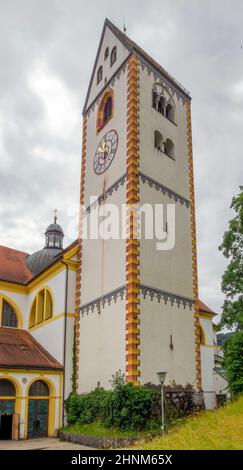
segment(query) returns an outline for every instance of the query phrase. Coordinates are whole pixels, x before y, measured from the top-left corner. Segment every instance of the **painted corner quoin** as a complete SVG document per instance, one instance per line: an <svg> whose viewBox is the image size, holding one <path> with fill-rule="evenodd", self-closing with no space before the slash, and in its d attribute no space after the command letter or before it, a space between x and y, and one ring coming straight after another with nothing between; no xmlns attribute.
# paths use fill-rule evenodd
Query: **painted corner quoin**
<svg viewBox="0 0 243 470"><path fill-rule="evenodd" d="M86 114L83 118L82 148L81 178L80 183L80 207L79 222L78 235L79 247L77 255L78 266L76 280L75 308L75 313L76 317L75 324L75 333L74 337L76 342L74 350L75 357L73 358L75 371L74 372L75 377L74 378L75 390L76 392L78 383L79 363L79 338L80 320L81 298L81 288L82 266L82 252L83 248L82 243L82 237L83 215L84 200L85 180L86 153L87 139L87 117Z"/></svg>
<svg viewBox="0 0 243 470"><path fill-rule="evenodd" d="M132 54L129 59L128 64L127 91L127 177L126 202L128 207L127 226L128 231L126 245L126 380L136 385L140 383L139 379L140 373L140 338L139 319L140 309L139 286L139 262L140 244L137 236L138 226L138 220L136 210L133 210L139 202L139 102L139 64L136 56Z"/></svg>
<svg viewBox="0 0 243 470"><path fill-rule="evenodd" d="M196 383L197 389L201 390L202 386L201 375L201 367L200 344L200 334L199 311L198 284L197 259L196 232L195 202L194 186L193 163L192 138L191 113L191 103L186 101L187 134L188 158L189 184L190 197L191 219L191 229L192 251L193 286L194 310L195 339L195 351L196 373Z"/></svg>

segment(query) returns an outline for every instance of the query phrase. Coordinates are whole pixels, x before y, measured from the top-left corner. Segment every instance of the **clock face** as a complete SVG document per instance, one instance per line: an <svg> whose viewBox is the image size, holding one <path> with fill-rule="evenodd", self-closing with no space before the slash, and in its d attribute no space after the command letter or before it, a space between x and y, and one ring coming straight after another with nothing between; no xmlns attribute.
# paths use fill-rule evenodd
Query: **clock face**
<svg viewBox="0 0 243 470"><path fill-rule="evenodd" d="M107 170L114 158L117 150L118 144L118 133L114 130L110 130L104 135L99 144L96 151L93 164L94 172L98 175L102 174Z"/></svg>

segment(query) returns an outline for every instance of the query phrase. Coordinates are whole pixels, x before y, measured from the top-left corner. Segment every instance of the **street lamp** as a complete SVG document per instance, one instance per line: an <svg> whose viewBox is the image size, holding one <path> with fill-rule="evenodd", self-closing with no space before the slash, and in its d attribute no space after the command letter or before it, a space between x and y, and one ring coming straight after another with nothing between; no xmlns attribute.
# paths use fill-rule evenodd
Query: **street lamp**
<svg viewBox="0 0 243 470"><path fill-rule="evenodd" d="M166 374L165 370L164 372L160 371L162 372L157 372L158 379L160 384L161 384L161 407L162 419L162 423L161 428L163 434L164 432L164 398L163 387L165 380Z"/></svg>

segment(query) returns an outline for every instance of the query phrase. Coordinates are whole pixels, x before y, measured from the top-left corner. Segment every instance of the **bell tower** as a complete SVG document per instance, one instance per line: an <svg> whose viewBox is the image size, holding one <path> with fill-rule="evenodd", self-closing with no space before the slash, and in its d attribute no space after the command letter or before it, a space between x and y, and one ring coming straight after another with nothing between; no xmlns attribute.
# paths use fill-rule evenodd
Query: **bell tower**
<svg viewBox="0 0 243 470"><path fill-rule="evenodd" d="M107 19L103 29L83 110L83 131L80 203L85 209L80 218L79 261L76 290L76 387L79 392L88 391L99 385L109 388L112 375L120 369L126 376L126 380L136 383L157 383L157 371L167 370L167 381L183 385L190 383L196 390L201 388L196 242L191 127L190 96L186 90L143 50ZM170 225L168 216L161 222L168 240L174 230L174 243L167 249L157 250L157 239L143 236L138 237L139 225L138 213L127 212L126 238L121 235L106 239L102 236L92 239L83 235L85 226L94 224L96 211L107 204L113 204L121 215L123 204L127 207L149 205L153 208L157 205L174 206L175 228Z"/></svg>

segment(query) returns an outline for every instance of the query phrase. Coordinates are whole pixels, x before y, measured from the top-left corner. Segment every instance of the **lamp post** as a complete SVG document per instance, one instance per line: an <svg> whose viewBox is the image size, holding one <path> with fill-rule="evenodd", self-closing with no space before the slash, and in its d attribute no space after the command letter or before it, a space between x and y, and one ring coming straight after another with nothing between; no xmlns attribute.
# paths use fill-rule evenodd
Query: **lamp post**
<svg viewBox="0 0 243 470"><path fill-rule="evenodd" d="M164 372L160 371L162 372L157 372L158 379L160 384L161 384L161 407L162 423L161 428L163 434L164 432L164 394L163 387L165 380L166 374L165 370Z"/></svg>

